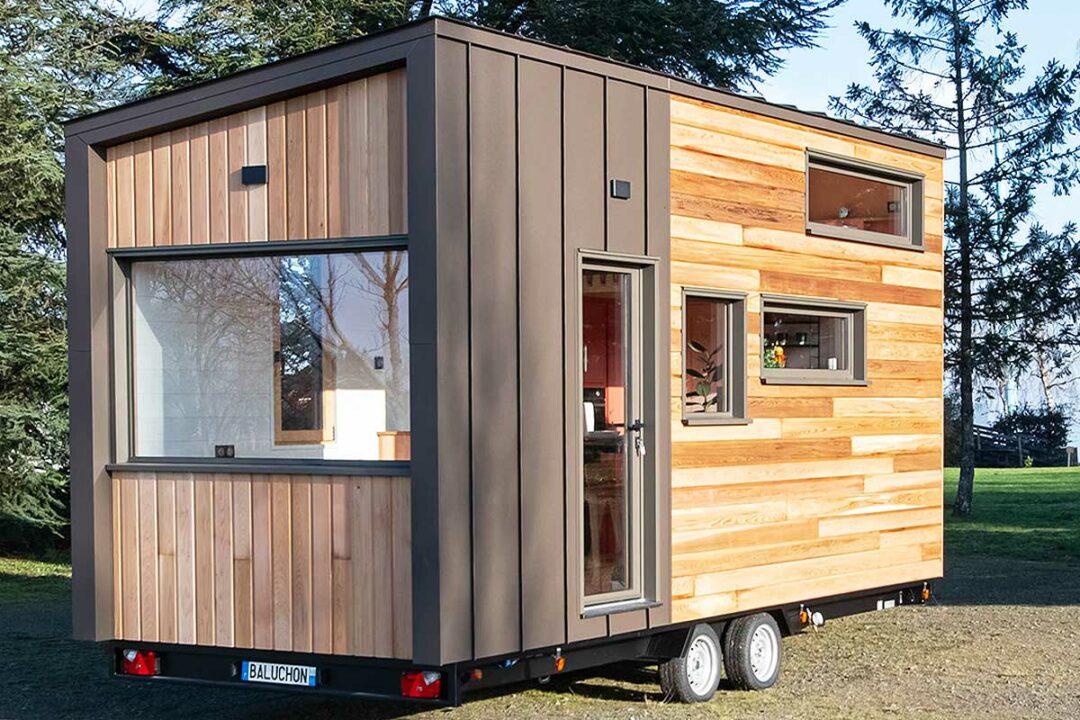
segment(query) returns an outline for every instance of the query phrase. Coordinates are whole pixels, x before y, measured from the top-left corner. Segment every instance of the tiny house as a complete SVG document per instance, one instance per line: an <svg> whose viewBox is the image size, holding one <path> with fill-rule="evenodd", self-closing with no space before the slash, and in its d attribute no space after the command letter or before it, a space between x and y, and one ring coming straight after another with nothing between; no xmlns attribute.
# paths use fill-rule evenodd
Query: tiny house
<svg viewBox="0 0 1080 720"><path fill-rule="evenodd" d="M276 683L322 691L455 704L470 690L633 658L656 659L664 688L685 701L708 699L724 671L738 688L768 688L778 676L783 637L841 615L925 601L942 570L943 148L446 19L432 19L74 120L67 127L74 633L106 644L115 675L244 685Z"/></svg>

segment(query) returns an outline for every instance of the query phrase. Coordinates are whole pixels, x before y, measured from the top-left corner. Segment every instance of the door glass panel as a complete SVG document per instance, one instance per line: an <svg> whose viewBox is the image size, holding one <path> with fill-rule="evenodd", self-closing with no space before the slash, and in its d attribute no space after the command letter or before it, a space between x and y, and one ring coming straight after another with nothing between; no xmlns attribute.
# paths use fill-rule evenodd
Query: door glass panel
<svg viewBox="0 0 1080 720"><path fill-rule="evenodd" d="M628 414L631 410L630 351L631 278L628 273L585 269L582 277L583 429L584 525L584 592L587 597L622 592L630 589L630 531L628 499L631 477L630 457L631 443L627 435Z"/></svg>

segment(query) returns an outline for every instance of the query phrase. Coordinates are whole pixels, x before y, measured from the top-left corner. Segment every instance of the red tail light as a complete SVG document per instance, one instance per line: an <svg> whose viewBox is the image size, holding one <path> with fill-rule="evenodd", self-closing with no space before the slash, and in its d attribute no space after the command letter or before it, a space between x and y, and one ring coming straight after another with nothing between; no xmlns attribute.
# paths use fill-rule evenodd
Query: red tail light
<svg viewBox="0 0 1080 720"><path fill-rule="evenodd" d="M128 649L121 652L121 666L120 670L122 674L141 676L153 676L159 674L159 662L155 651L149 651Z"/></svg>
<svg viewBox="0 0 1080 720"><path fill-rule="evenodd" d="M427 699L435 699L440 697L441 691L441 674L437 672L404 672L401 677L401 693L403 697Z"/></svg>

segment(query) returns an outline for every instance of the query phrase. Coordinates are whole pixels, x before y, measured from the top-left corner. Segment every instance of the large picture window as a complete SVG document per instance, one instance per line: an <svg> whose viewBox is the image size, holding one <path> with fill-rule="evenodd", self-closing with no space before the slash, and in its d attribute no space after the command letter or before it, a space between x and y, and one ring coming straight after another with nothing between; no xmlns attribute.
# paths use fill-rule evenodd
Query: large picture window
<svg viewBox="0 0 1080 720"><path fill-rule="evenodd" d="M733 422L746 422L745 294L702 289L685 288L683 294L682 334L683 420L684 424L721 424Z"/></svg>
<svg viewBox="0 0 1080 720"><path fill-rule="evenodd" d="M761 337L762 341L761 376L768 383L811 384L865 384L866 349L865 305L825 300L763 296Z"/></svg>
<svg viewBox="0 0 1080 720"><path fill-rule="evenodd" d="M406 460L409 456L408 266L405 250L371 252L134 261L129 268L133 455L142 458L300 458L335 460Z"/></svg>
<svg viewBox="0 0 1080 720"><path fill-rule="evenodd" d="M808 154L807 175L807 232L815 235L883 244L920 248L923 244L921 216L923 177L846 158L814 152Z"/></svg>

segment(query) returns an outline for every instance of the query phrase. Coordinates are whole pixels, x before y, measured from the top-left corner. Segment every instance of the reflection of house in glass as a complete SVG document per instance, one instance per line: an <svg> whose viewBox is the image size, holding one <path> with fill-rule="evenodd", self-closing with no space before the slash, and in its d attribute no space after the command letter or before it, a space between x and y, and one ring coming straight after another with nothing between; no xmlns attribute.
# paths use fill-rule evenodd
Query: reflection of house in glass
<svg viewBox="0 0 1080 720"><path fill-rule="evenodd" d="M147 457L212 457L216 445L234 445L236 456L342 459L407 459L408 407L407 261L404 251L133 263L136 455Z"/></svg>

